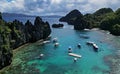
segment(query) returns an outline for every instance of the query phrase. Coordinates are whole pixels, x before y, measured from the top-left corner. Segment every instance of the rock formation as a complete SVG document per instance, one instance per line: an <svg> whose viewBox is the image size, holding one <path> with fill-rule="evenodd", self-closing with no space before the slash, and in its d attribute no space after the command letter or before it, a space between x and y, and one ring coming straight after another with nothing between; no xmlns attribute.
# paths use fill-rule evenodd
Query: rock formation
<svg viewBox="0 0 120 74"><path fill-rule="evenodd" d="M92 14L88 13L84 15L83 15L77 10L76 9L72 11L65 16L59 19L61 20L58 20L62 22L67 22L69 25L73 25L75 30L82 30L86 28L90 29L95 28L99 28L101 29L110 31L110 33L116 35L120 35L120 29L119 31L120 27L120 8L118 8L115 12L110 8L102 8L93 13Z"/></svg>
<svg viewBox="0 0 120 74"><path fill-rule="evenodd" d="M63 24L53 24L52 27L55 28L60 28L64 26Z"/></svg>
<svg viewBox="0 0 120 74"><path fill-rule="evenodd" d="M40 17L36 17L34 25L28 20L25 24L25 25L21 22L17 20L15 20L12 22L8 22L8 23L3 20L2 19L1 15L0 14L1 19L0 17L0 69L1 69L6 66L10 64L11 64L12 60L12 54L13 56L12 50L26 43L33 42L34 42L38 40L47 38L50 34L51 32L51 30L48 22L43 22L41 18Z"/></svg>

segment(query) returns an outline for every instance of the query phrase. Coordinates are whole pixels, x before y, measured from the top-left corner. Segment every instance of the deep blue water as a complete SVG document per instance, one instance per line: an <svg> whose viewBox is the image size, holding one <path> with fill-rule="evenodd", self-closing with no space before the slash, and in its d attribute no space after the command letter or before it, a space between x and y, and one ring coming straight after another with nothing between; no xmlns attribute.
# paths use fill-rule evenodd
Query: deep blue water
<svg viewBox="0 0 120 74"><path fill-rule="evenodd" d="M44 46L39 45L39 42L27 45L21 48L15 52L14 53L13 61L9 68L5 69L2 73L9 74L109 74L110 68L105 62L104 57L108 55L114 54L114 52L115 48L113 46L106 42L107 37L105 36L108 35L104 32L99 30L78 31L73 30L73 26L66 24L68 23L62 23L64 24L64 28L56 29L57 28L52 28L52 32L51 36L52 36L51 42L54 37L57 37L60 44L57 48L54 47L54 43L45 44ZM78 59L77 63L73 62L73 57L69 56L68 53L68 47L71 46L73 50L73 52L78 54L82 55L82 58ZM90 46L86 45L87 40L88 41L92 41L96 43L99 47L99 52L94 52L93 48ZM45 21L47 21L51 24L55 23L59 23L59 19L58 17L54 18L50 17L51 18L46 17L43 17L44 22ZM24 22L28 19L30 19L32 23L35 18L33 17L17 17L20 21ZM85 39L80 37L81 33L82 35L86 35L90 37L89 39ZM38 57L42 52L45 56L44 55L43 59L39 59L35 58ZM15 17L13 18L8 18L8 20L5 16L6 21L12 21ZM81 49L77 48L77 44L80 43L81 45Z"/></svg>

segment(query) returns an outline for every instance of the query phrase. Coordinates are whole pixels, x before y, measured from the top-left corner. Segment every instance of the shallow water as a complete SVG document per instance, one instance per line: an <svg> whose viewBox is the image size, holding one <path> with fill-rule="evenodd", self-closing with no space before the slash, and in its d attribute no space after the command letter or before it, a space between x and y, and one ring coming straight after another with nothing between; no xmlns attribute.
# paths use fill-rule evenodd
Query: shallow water
<svg viewBox="0 0 120 74"><path fill-rule="evenodd" d="M52 29L52 36L51 43L47 44L46 44L43 46L39 45L39 42L33 43L18 49L14 54L13 61L11 65L3 70L1 73L2 74L109 74L110 70L111 70L109 66L105 63L104 58L106 56L115 54L114 51L116 48L112 45L110 45L108 38L110 39L111 37L106 37L106 33L99 30L78 31L73 30L72 27L73 26L70 26L65 23L64 22L65 27L60 29ZM79 58L76 63L73 61L73 57L69 56L68 53L68 47L71 46L73 50L73 52L78 54L82 55L82 58ZM86 45L86 41L92 41L96 43L99 47L99 52L95 52L91 46ZM54 23L58 23L58 19L60 18L47 18L43 19L46 20L50 22L51 24ZM60 44L59 46L55 48L53 43L52 40L55 37L57 37ZM80 37L81 33L82 35L86 35L90 37L89 39L85 39ZM44 55L45 56L41 59L37 59L42 52ZM79 43L81 44L81 48L78 48L77 45ZM107 41L109 42L106 42Z"/></svg>

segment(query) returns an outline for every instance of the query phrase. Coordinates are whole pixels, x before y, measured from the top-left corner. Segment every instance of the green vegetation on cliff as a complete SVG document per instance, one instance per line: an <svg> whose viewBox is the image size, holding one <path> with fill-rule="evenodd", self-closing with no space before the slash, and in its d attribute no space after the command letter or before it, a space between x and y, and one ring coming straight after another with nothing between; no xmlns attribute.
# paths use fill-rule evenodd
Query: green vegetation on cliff
<svg viewBox="0 0 120 74"><path fill-rule="evenodd" d="M12 54L13 56L12 51L13 49L19 47L19 46L29 42L34 42L38 40L47 38L50 35L51 31L50 27L48 22L43 22L41 18L40 17L36 17L35 22L35 23L33 26L32 23L28 20L25 24L25 25L21 22L17 20L15 20L12 22L6 22L3 20L2 19L1 12L0 14L0 69L1 69L6 66L10 64L11 64L12 60Z"/></svg>
<svg viewBox="0 0 120 74"><path fill-rule="evenodd" d="M120 30L119 25L120 27L120 8L114 12L107 14L106 18L105 16L104 19L101 21L100 26L101 29L110 31L112 34L116 35L120 35L119 28Z"/></svg>
<svg viewBox="0 0 120 74"><path fill-rule="evenodd" d="M4 25L6 24L1 18L0 21L0 69L10 64L12 60L12 48L10 48L10 34L11 30L7 27L9 26Z"/></svg>
<svg viewBox="0 0 120 74"><path fill-rule="evenodd" d="M68 22L68 25L71 20L69 19L75 19L71 21L73 22L72 25L74 25L74 29L77 30L82 30L86 28L90 29L93 28L99 28L101 29L111 31L109 32L115 35L120 35L119 29L120 21L120 8L114 12L111 8L102 8L100 9L95 12L91 14L88 13L82 16L81 15L83 14L77 14L77 17L76 15L75 17L76 14L73 13L74 10L69 13L64 17L60 18L60 21L64 22ZM77 13L81 13L77 10L76 9ZM74 14L74 17L71 16L73 16Z"/></svg>
<svg viewBox="0 0 120 74"><path fill-rule="evenodd" d="M66 22L71 25L74 25L76 23L73 21L77 20L78 17L82 17L84 16L80 13L82 12L80 12L76 9L74 10L73 10L66 15L66 16L59 19L59 21L64 22Z"/></svg>

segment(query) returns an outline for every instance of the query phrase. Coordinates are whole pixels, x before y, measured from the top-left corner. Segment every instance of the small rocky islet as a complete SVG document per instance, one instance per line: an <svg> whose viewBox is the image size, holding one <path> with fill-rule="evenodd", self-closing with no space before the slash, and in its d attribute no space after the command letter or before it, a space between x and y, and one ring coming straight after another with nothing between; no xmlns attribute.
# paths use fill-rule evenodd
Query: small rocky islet
<svg viewBox="0 0 120 74"><path fill-rule="evenodd" d="M61 28L65 25L58 23L60 24L53 24L52 27L55 28Z"/></svg>
<svg viewBox="0 0 120 74"><path fill-rule="evenodd" d="M50 35L51 31L50 26L48 22L43 22L43 21L39 16L35 18L34 25L28 20L24 25L22 22L21 22L17 20L15 20L12 22L7 22L2 19L2 16L0 12L0 54L1 52L0 57L0 69L2 69L2 68L11 64L12 60L13 53L12 50L26 43L28 43L38 41L38 40L47 38Z"/></svg>

